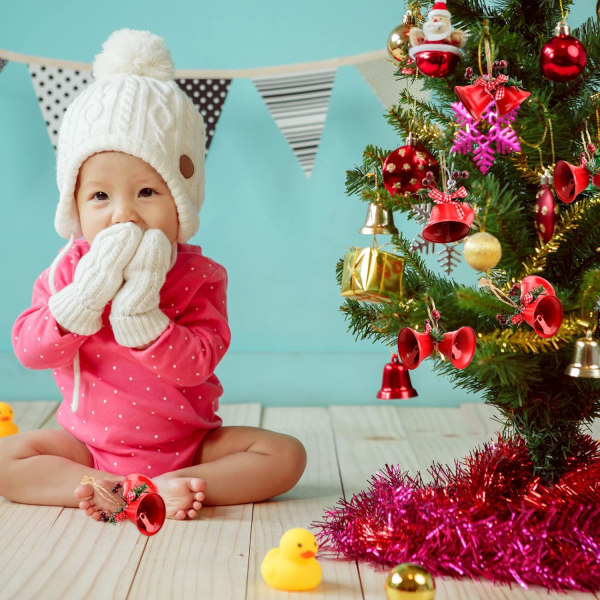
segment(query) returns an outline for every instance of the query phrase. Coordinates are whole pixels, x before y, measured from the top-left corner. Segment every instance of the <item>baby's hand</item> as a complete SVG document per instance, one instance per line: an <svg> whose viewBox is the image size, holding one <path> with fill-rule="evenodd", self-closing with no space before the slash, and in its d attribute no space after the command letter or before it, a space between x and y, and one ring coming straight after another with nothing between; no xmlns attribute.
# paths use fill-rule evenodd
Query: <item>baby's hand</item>
<svg viewBox="0 0 600 600"><path fill-rule="evenodd" d="M123 283L125 267L130 261L142 239L142 230L133 223L121 223L102 230L95 238L88 252L80 260L75 270L73 282L51 297L48 304L53 316L62 327L69 331L83 335L90 335L97 332L102 326L101 316L105 307L113 298Z"/></svg>
<svg viewBox="0 0 600 600"><path fill-rule="evenodd" d="M158 338L168 325L169 319L159 308L161 290L171 263L171 244L162 231L153 229L145 232L134 256L124 270L124 284L113 299L110 320L116 341L125 347L141 348Z"/></svg>

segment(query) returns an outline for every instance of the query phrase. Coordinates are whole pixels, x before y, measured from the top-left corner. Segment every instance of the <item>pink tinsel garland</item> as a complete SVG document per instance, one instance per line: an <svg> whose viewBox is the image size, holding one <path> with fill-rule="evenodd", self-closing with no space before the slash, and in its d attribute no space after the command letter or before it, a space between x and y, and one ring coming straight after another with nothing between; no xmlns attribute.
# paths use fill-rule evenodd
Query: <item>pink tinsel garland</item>
<svg viewBox="0 0 600 600"><path fill-rule="evenodd" d="M350 501L340 500L337 506L326 511L323 522L317 523L319 543L349 558L370 561L387 566L405 562L419 563L434 575L484 577L495 582L516 582L526 589L530 585L540 585L552 590L600 591L600 446L590 436L577 437L578 453L570 460L569 468L556 485L546 484L535 477L525 444L520 438L500 439L475 450L453 468L435 464L429 469L433 481L425 484L419 474L413 478L396 467L386 465L384 471L373 476L368 490L353 496Z"/></svg>

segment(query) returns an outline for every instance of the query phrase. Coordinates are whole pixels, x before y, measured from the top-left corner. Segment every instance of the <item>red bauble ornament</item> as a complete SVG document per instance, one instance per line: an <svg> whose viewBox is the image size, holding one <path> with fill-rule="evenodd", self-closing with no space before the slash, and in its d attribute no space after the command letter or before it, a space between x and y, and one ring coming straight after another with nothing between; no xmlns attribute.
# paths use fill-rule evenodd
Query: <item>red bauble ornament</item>
<svg viewBox="0 0 600 600"><path fill-rule="evenodd" d="M540 187L536 195L533 211L534 211L534 223L538 234L541 240L546 243L552 238L556 217L558 213L558 206L555 201L554 194L552 188L552 178L547 169L540 179Z"/></svg>
<svg viewBox="0 0 600 600"><path fill-rule="evenodd" d="M421 182L430 170L436 180L439 175L439 166L434 156L424 147L416 143L416 139L409 133L406 145L396 149L387 156L382 169L384 186L391 195L397 194L414 193L425 187Z"/></svg>
<svg viewBox="0 0 600 600"><path fill-rule="evenodd" d="M453 72L463 53L457 48L449 44L442 44L424 44L410 49L409 54L415 61L420 72L427 76L436 78L445 76Z"/></svg>
<svg viewBox="0 0 600 600"><path fill-rule="evenodd" d="M567 82L572 80L579 76L584 70L587 60L587 55L584 45L578 40L570 35L570 29L564 22L560 22L556 27L555 31L556 35L545 44L540 55L540 65L543 75L552 81L561 82Z"/></svg>

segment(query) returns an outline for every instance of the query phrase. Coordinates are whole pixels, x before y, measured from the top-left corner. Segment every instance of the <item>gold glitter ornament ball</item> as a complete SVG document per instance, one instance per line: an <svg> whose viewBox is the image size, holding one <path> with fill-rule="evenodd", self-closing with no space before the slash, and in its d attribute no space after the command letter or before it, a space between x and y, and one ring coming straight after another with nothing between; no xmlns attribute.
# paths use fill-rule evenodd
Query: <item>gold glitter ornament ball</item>
<svg viewBox="0 0 600 600"><path fill-rule="evenodd" d="M402 563L393 568L387 578L385 586L387 600L434 600L435 596L435 583L431 574L420 565L409 563Z"/></svg>
<svg viewBox="0 0 600 600"><path fill-rule="evenodd" d="M464 256L466 261L470 266L478 271L487 271L498 264L502 256L502 250L501 245L496 237L486 232L477 232L468 237L464 243Z"/></svg>

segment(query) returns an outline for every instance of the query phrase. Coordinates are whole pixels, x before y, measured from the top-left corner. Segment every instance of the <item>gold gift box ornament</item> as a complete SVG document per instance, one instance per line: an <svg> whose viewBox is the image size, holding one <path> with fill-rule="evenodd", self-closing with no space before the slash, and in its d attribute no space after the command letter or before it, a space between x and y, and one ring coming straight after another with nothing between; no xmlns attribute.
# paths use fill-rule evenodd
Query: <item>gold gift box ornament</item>
<svg viewBox="0 0 600 600"><path fill-rule="evenodd" d="M352 248L344 255L341 289L341 296L371 302L389 302L398 300L402 296L405 259L379 249L371 248Z"/></svg>

